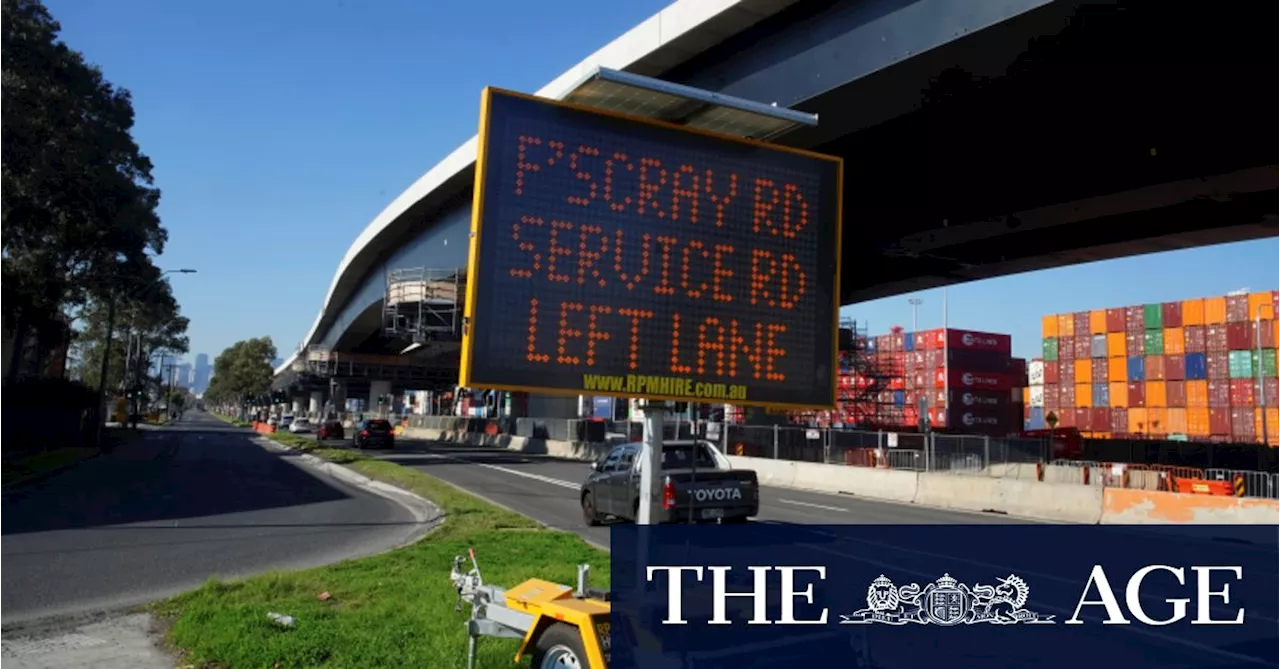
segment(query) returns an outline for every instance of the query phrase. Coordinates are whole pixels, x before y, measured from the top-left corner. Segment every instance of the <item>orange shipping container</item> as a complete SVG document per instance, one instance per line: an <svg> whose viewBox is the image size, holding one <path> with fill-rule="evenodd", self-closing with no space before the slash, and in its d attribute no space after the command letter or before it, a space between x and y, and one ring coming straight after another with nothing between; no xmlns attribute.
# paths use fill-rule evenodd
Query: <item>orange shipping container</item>
<svg viewBox="0 0 1280 669"><path fill-rule="evenodd" d="M1165 381L1150 381L1145 383L1145 403L1148 408L1154 407L1163 408L1167 406L1167 387Z"/></svg>
<svg viewBox="0 0 1280 669"><path fill-rule="evenodd" d="M1127 355L1126 348L1126 332L1112 332L1107 334L1107 353L1109 357L1119 357L1123 359Z"/></svg>
<svg viewBox="0 0 1280 669"><path fill-rule="evenodd" d="M1170 408L1166 410L1167 434L1187 434L1187 410L1184 408Z"/></svg>
<svg viewBox="0 0 1280 669"><path fill-rule="evenodd" d="M1075 335L1074 328L1074 314L1068 313L1066 314L1057 314L1057 328L1059 337L1070 337ZM1224 322L1225 320L1225 300L1224 302Z"/></svg>
<svg viewBox="0 0 1280 669"><path fill-rule="evenodd" d="M1077 383L1075 386L1075 404L1076 408L1090 408L1092 405L1092 384L1088 383Z"/></svg>
<svg viewBox="0 0 1280 669"><path fill-rule="evenodd" d="M1221 324L1226 322L1226 297L1220 297L1206 298L1203 300L1204 306L1204 318L1205 324ZM1186 324L1184 316L1184 326Z"/></svg>
<svg viewBox="0 0 1280 669"><path fill-rule="evenodd" d="M1154 435L1165 435L1170 433L1167 420L1167 409L1163 408L1146 408L1148 427L1145 434Z"/></svg>
<svg viewBox="0 0 1280 669"><path fill-rule="evenodd" d="M1022 402L1025 407L1030 405L1030 387L1022 387Z"/></svg>
<svg viewBox="0 0 1280 669"><path fill-rule="evenodd" d="M1128 411L1128 432L1134 434L1146 433L1148 428L1147 421L1147 410L1142 408L1130 408Z"/></svg>
<svg viewBox="0 0 1280 669"><path fill-rule="evenodd" d="M1186 400L1186 407L1199 409L1208 407L1208 397L1207 380L1189 380L1185 382ZM1208 434L1208 418L1206 412L1205 417L1205 432L1202 434Z"/></svg>
<svg viewBox="0 0 1280 669"><path fill-rule="evenodd" d="M1179 355L1185 352L1184 343L1184 332L1182 327L1164 328L1163 355Z"/></svg>
<svg viewBox="0 0 1280 669"><path fill-rule="evenodd" d="M1260 310L1262 319L1275 319L1270 290L1265 292L1258 292L1249 294L1248 299L1248 320L1253 320L1257 319Z"/></svg>
<svg viewBox="0 0 1280 669"><path fill-rule="evenodd" d="M1277 428L1277 424L1280 423L1280 409L1276 408L1268 408L1266 411L1267 429L1266 429L1268 445L1275 447L1280 446L1280 429ZM1260 408L1255 408L1255 434L1258 441L1262 439L1263 428L1262 424L1263 410Z"/></svg>
<svg viewBox="0 0 1280 669"><path fill-rule="evenodd" d="M1124 381L1113 381L1109 383L1108 398L1110 407L1117 408L1125 408L1128 404L1128 384Z"/></svg>
<svg viewBox="0 0 1280 669"><path fill-rule="evenodd" d="M1106 310L1094 310L1090 312L1090 334L1104 334L1107 332L1106 323ZM1269 301L1269 293L1268 298Z"/></svg>
<svg viewBox="0 0 1280 669"><path fill-rule="evenodd" d="M1058 315L1047 315L1042 317L1042 338L1051 338L1059 336L1058 333Z"/></svg>
<svg viewBox="0 0 1280 669"><path fill-rule="evenodd" d="M1182 304L1182 326L1204 325L1205 321L1204 300L1200 298L1184 300Z"/></svg>
<svg viewBox="0 0 1280 669"><path fill-rule="evenodd" d="M1074 361L1074 379L1077 385L1092 383L1092 359L1079 359ZM1077 406L1088 406L1087 404Z"/></svg>
<svg viewBox="0 0 1280 669"><path fill-rule="evenodd" d="M1209 412L1208 408L1204 407L1186 408L1186 432L1189 436L1206 437L1210 435Z"/></svg>
<svg viewBox="0 0 1280 669"><path fill-rule="evenodd" d="M1120 356L1108 357L1108 379L1111 381L1127 381L1127 358Z"/></svg>

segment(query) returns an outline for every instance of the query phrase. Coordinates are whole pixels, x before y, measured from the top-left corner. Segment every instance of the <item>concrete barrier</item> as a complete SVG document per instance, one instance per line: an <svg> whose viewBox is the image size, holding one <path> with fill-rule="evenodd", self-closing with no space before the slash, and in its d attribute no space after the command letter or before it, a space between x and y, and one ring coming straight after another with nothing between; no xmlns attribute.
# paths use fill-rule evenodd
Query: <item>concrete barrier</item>
<svg viewBox="0 0 1280 669"><path fill-rule="evenodd" d="M1001 505L997 510L1004 513L1015 516L1070 523L1097 524L1101 518L1103 487L1041 482L1033 480L1007 479L988 479L997 483L1000 491L999 498Z"/></svg>
<svg viewBox="0 0 1280 669"><path fill-rule="evenodd" d="M594 462L604 456L610 448L608 444L563 441L515 436L504 434L493 435L424 428L407 428L404 434L406 438L421 439L431 441L446 441L481 446L490 446L531 455L544 455L561 458Z"/></svg>
<svg viewBox="0 0 1280 669"><path fill-rule="evenodd" d="M1280 502L1270 499L1244 498L1112 488L1106 488L1103 493L1100 523L1106 524L1138 524L1171 525L1208 524L1219 525L1242 524L1277 524L1280 520Z"/></svg>

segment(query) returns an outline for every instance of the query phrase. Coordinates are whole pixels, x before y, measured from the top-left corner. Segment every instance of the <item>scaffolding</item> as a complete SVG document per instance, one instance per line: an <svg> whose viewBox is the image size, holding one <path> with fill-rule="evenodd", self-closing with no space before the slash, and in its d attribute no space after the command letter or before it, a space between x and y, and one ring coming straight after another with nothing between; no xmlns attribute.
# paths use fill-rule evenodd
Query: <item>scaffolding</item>
<svg viewBox="0 0 1280 669"><path fill-rule="evenodd" d="M406 340L416 343L423 343L430 340L455 339L460 336L460 327L465 288L465 270L457 269L406 268L389 271L386 276L386 289L383 302L383 334L389 338Z"/></svg>

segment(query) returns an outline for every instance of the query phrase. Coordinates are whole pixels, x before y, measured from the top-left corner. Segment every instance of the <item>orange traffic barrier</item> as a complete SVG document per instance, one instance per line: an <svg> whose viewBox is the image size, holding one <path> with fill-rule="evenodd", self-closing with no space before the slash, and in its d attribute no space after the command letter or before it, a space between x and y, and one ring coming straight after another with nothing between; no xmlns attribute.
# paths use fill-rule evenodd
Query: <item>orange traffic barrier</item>
<svg viewBox="0 0 1280 669"><path fill-rule="evenodd" d="M1216 480L1194 479L1173 477L1174 488L1173 492L1227 496L1236 496L1232 482Z"/></svg>

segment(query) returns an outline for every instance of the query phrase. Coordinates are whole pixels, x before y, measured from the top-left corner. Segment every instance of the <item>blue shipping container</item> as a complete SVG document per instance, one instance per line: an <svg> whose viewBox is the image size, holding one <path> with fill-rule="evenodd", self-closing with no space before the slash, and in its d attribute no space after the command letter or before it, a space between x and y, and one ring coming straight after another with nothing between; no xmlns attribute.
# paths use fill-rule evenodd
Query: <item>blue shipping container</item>
<svg viewBox="0 0 1280 669"><path fill-rule="evenodd" d="M1127 370L1127 377L1129 381L1145 381L1145 358L1141 356L1128 357Z"/></svg>
<svg viewBox="0 0 1280 669"><path fill-rule="evenodd" d="M897 407L903 407L905 404L905 394L903 390L894 391L893 398L894 405Z"/></svg>
<svg viewBox="0 0 1280 669"><path fill-rule="evenodd" d="M1109 384L1104 382L1102 383L1096 383L1092 384L1092 407L1101 408L1105 408L1110 406L1109 401Z"/></svg>
<svg viewBox="0 0 1280 669"><path fill-rule="evenodd" d="M1202 380L1207 379L1207 355L1204 353L1189 353L1184 356L1185 366L1185 378L1189 380Z"/></svg>
<svg viewBox="0 0 1280 669"><path fill-rule="evenodd" d="M904 343L903 350L909 352L914 351L914 337L912 332L904 332Z"/></svg>
<svg viewBox="0 0 1280 669"><path fill-rule="evenodd" d="M1026 429L1033 430L1040 430L1047 429L1047 424L1045 420L1045 411L1044 407L1031 407L1030 412L1030 417L1026 422Z"/></svg>

